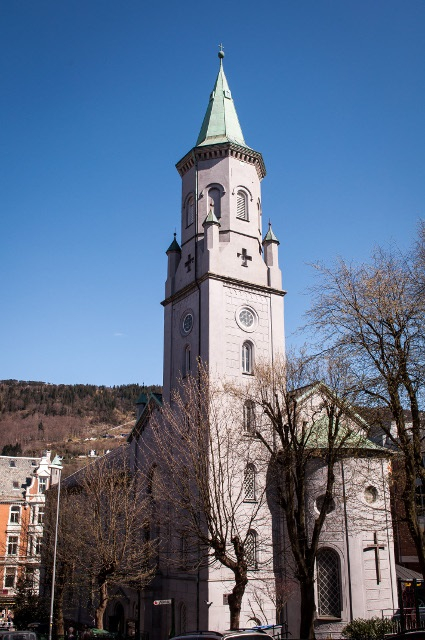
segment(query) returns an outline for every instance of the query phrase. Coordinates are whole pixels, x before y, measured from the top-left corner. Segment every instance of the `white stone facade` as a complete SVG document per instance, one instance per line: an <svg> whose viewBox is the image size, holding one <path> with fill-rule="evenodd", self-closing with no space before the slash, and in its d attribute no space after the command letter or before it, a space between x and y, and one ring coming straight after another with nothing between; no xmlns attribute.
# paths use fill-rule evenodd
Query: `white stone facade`
<svg viewBox="0 0 425 640"><path fill-rule="evenodd" d="M168 271L164 303L164 372L163 399L167 402L180 377L194 370L199 357L217 379L242 384L254 373L254 368L247 372L243 345L250 344L252 361L263 360L271 363L284 353L284 294L278 259L278 243L272 234L263 241L260 182L265 173L261 155L252 150L229 141L194 148L177 165L182 181L181 218L181 248L172 245L168 252ZM323 615L318 611L317 634L324 637L339 636L342 627L354 617L382 616L382 609L396 609L396 583L389 499L387 458L370 452L337 463L335 509L327 518L319 546L330 565L325 569L338 571L340 606L340 616ZM166 571L159 561L162 573L143 594L140 604L141 631L149 632L151 640L164 639L171 623L171 609L152 607L153 599L175 599L176 632L198 628L222 631L230 627L229 609L225 600L234 583L231 572L218 565L195 572ZM262 509L258 533L263 545L259 570L250 572L250 582L245 593L240 625L252 626L254 617L262 623L277 623L275 605L264 585L272 586L276 575L282 575L294 586L283 614L293 639L299 632L299 608L294 569L281 515L271 513L266 503ZM135 464L145 466L152 463L152 456L142 453L150 450L149 419L146 415L138 421L138 435L131 440ZM323 483L323 468L311 469L311 490L308 497L309 513L313 520L317 514L315 505ZM243 308L249 311L249 321L245 326L240 316ZM373 498L369 503L364 497L368 487Z"/></svg>

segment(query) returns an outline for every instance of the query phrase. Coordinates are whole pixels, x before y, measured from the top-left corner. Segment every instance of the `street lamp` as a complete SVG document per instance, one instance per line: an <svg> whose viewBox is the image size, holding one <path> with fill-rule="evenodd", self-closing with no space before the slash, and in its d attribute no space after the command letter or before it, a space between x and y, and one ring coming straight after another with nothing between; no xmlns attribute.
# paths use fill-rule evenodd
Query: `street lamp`
<svg viewBox="0 0 425 640"><path fill-rule="evenodd" d="M58 527L59 523L60 499L61 479L61 475L62 467L60 463L60 458L56 459L56 457L52 465L58 472L58 479L57 486L58 484L57 503L56 513L55 534L54 542L53 565L52 575L51 596L50 610L49 629L49 640L52 640L53 620L54 599L55 589L56 560L57 552Z"/></svg>

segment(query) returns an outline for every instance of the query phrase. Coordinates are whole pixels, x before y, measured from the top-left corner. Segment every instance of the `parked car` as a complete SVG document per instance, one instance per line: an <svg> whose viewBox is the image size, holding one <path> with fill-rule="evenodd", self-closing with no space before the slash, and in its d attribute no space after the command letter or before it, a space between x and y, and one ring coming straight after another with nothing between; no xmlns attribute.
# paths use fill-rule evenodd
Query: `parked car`
<svg viewBox="0 0 425 640"><path fill-rule="evenodd" d="M224 636L219 632L204 630L200 630L198 631L186 632L172 638L172 640L222 640Z"/></svg>
<svg viewBox="0 0 425 640"><path fill-rule="evenodd" d="M266 631L259 629L243 629L235 631L230 630L223 633L225 640L264 640L264 636L268 635Z"/></svg>
<svg viewBox="0 0 425 640"><path fill-rule="evenodd" d="M0 632L0 640L37 640L37 636L34 631L26 630L4 630Z"/></svg>
<svg viewBox="0 0 425 640"><path fill-rule="evenodd" d="M199 631L187 632L174 637L172 640L264 640L264 636L268 635L265 631L249 629L241 629L239 630L229 630L222 633L213 631Z"/></svg>

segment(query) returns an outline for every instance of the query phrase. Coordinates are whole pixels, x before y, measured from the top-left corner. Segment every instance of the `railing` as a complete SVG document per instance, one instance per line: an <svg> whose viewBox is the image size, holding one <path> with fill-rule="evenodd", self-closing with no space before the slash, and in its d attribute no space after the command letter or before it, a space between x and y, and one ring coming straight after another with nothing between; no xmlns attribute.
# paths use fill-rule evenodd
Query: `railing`
<svg viewBox="0 0 425 640"><path fill-rule="evenodd" d="M391 621L393 628L393 633L403 633L406 631L425 629L425 607L419 606L415 607L405 607L395 610L383 610L383 618Z"/></svg>

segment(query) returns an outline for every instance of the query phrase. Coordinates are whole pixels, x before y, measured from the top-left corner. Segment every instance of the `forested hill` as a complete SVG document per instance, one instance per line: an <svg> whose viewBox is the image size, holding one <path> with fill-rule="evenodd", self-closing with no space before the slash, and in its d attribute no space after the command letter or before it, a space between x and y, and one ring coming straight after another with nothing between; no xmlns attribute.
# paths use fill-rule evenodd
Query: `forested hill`
<svg viewBox="0 0 425 640"><path fill-rule="evenodd" d="M19 455L40 456L43 450L48 448L67 459L86 454L92 449L102 454L105 449L114 448L123 442L130 431L135 419L135 402L142 392L160 391L160 387L156 386L145 387L137 384L133 384L110 387L78 384L74 385L57 385L40 382L28 382L12 380L0 381L0 451L5 455Z"/></svg>

